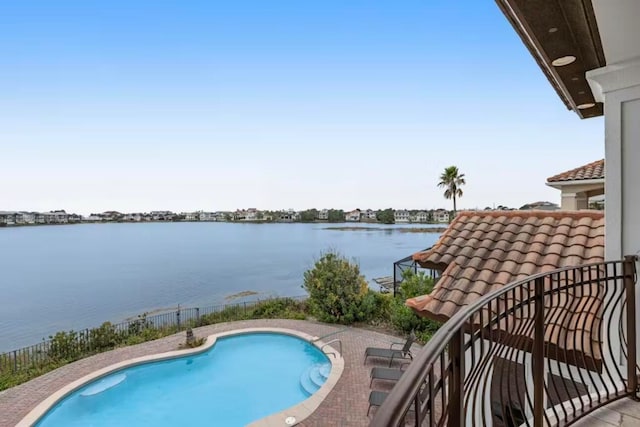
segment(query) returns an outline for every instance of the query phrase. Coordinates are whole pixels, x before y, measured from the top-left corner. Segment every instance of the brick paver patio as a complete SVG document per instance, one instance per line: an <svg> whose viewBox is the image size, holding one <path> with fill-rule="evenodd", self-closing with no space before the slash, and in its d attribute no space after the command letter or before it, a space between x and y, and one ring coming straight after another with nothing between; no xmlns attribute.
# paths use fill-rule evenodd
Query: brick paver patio
<svg viewBox="0 0 640 427"><path fill-rule="evenodd" d="M299 425L308 427L315 426L327 427L338 426L367 426L369 421L367 417L370 375L371 366L381 366L381 361L370 358L366 366L362 365L366 346L387 347L392 343L402 339L370 330L355 328L347 328L324 341L339 337L342 341L345 369L337 385L317 410ZM24 417L27 413L48 396L65 385L94 371L118 362L145 355L164 352L177 349L179 344L184 341L184 332L169 337L128 347L121 348L89 357L65 366L16 387L0 392L0 426L5 427L13 426ZM274 327L294 329L316 336L321 336L344 329L344 327L297 320L250 320L205 326L194 330L196 336L207 336L218 332L250 327ZM390 385L378 380L373 387L379 390L388 390Z"/></svg>

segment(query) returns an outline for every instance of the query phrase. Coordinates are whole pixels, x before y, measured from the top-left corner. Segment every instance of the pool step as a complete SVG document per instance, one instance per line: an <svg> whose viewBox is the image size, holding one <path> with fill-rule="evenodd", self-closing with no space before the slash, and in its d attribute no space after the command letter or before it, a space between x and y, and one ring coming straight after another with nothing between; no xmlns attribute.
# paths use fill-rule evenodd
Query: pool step
<svg viewBox="0 0 640 427"><path fill-rule="evenodd" d="M79 394L85 397L96 395L103 392L118 385L123 382L126 378L126 374L117 374L115 375L111 375L91 385Z"/></svg>
<svg viewBox="0 0 640 427"><path fill-rule="evenodd" d="M303 373L300 378L300 384L305 393L310 396L318 390L324 383L328 377L331 369L331 364L314 364L306 370Z"/></svg>

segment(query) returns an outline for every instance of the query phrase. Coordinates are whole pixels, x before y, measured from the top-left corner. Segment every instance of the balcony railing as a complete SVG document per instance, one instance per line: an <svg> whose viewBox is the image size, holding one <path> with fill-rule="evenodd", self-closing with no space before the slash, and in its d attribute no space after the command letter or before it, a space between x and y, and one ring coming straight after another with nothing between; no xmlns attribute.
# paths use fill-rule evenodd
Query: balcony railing
<svg viewBox="0 0 640 427"><path fill-rule="evenodd" d="M482 298L461 310L442 327L414 360L376 413L370 426L379 427L415 425L444 426L520 426L567 425L600 407L623 397L636 397L637 390L635 282L637 257L633 256L617 262L607 262L551 271L518 281Z"/></svg>

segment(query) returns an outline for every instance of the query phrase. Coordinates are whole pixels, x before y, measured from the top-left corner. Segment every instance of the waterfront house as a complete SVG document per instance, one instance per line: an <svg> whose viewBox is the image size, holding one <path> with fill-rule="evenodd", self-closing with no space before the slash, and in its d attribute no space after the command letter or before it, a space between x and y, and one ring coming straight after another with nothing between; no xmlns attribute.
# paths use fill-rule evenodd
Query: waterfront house
<svg viewBox="0 0 640 427"><path fill-rule="evenodd" d="M24 225L35 224L36 213L30 212L21 211L16 213L15 219L15 223L19 225Z"/></svg>
<svg viewBox="0 0 640 427"><path fill-rule="evenodd" d="M346 213L345 216L346 221L351 222L359 222L361 219L362 214L359 208L354 210Z"/></svg>
<svg viewBox="0 0 640 427"><path fill-rule="evenodd" d="M589 208L589 199L595 197L604 195L605 187L605 161L602 159L570 170L553 176L547 179L547 185L561 191L561 202L560 209L565 210L580 210Z"/></svg>
<svg viewBox="0 0 640 427"><path fill-rule="evenodd" d="M231 212L221 211L219 212L215 212L214 215L216 221L227 221L228 218L232 218L232 216Z"/></svg>
<svg viewBox="0 0 640 427"><path fill-rule="evenodd" d="M410 212L407 210L398 210L394 211L394 219L396 223L409 223L410 221Z"/></svg>
<svg viewBox="0 0 640 427"><path fill-rule="evenodd" d="M216 213L212 212L206 212L200 211L202 212L199 212L197 220L200 221L216 221Z"/></svg>
<svg viewBox="0 0 640 427"><path fill-rule="evenodd" d="M121 218L125 221L132 222L138 222L142 221L143 217L143 214L139 213L127 213Z"/></svg>
<svg viewBox="0 0 640 427"><path fill-rule="evenodd" d="M439 223L449 223L450 219L450 213L448 210L442 209L435 209L437 210L433 211L433 216L434 222Z"/></svg>
<svg viewBox="0 0 640 427"><path fill-rule="evenodd" d="M102 221L111 222L119 221L123 219L124 215L121 213L117 211L106 211L99 215L102 217Z"/></svg>
<svg viewBox="0 0 640 427"><path fill-rule="evenodd" d="M425 211L418 211L415 215L415 221L419 223L424 223L428 222L428 213Z"/></svg>
<svg viewBox="0 0 640 427"><path fill-rule="evenodd" d="M362 212L361 218L362 220L371 222L377 220L377 212L371 209L366 209L366 210Z"/></svg>
<svg viewBox="0 0 640 427"><path fill-rule="evenodd" d="M245 220L248 221L254 221L258 220L258 216L259 212L256 208L250 208L246 210L245 216Z"/></svg>
<svg viewBox="0 0 640 427"><path fill-rule="evenodd" d="M15 225L16 221L16 212L14 211L0 211L0 225L5 226Z"/></svg>
<svg viewBox="0 0 640 427"><path fill-rule="evenodd" d="M172 211L151 211L150 214L153 221L171 221L174 219L175 215Z"/></svg>
<svg viewBox="0 0 640 427"><path fill-rule="evenodd" d="M184 217L185 221L199 221L201 212L187 212L181 214L185 216Z"/></svg>
<svg viewBox="0 0 640 427"><path fill-rule="evenodd" d="M83 221L88 222L101 222L103 219L102 215L100 214L91 213L88 217L84 217L83 220Z"/></svg>
<svg viewBox="0 0 640 427"><path fill-rule="evenodd" d="M323 209L318 211L318 215L317 219L321 221L325 221L328 220L329 210L327 209Z"/></svg>
<svg viewBox="0 0 640 427"><path fill-rule="evenodd" d="M44 216L44 223L49 224L63 224L68 223L68 214L63 210L55 210L57 211L52 211L41 214Z"/></svg>
<svg viewBox="0 0 640 427"><path fill-rule="evenodd" d="M68 223L72 223L76 224L81 222L82 220L82 216L77 214L69 214L67 218L68 222Z"/></svg>

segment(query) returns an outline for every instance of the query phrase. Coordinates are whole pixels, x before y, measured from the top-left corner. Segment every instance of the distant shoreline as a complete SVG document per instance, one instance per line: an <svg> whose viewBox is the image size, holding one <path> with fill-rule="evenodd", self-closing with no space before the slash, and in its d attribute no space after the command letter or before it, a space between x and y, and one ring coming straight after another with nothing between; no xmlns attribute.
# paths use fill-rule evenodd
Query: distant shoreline
<svg viewBox="0 0 640 427"><path fill-rule="evenodd" d="M389 227L383 228L377 227L355 226L339 226L335 227L327 227L323 228L324 230L345 231L387 231L389 230L402 232L407 233L441 233L445 231L448 227Z"/></svg>
<svg viewBox="0 0 640 427"><path fill-rule="evenodd" d="M181 220L177 221L87 221L62 223L30 224L12 224L10 225L0 224L0 229L6 229L26 227L63 226L98 224L146 224L169 223L217 223L240 224L353 224L353 222L346 221L340 222L330 222L321 220L308 222L306 221L268 221L264 220L238 221L192 221ZM366 227L370 224L394 226L400 224L387 224L375 222L359 222L367 225L363 226L333 226L322 228L328 230L356 231L371 230L393 230L405 232L442 232L447 228L444 226L431 228L427 227L420 228L418 227L413 228L407 227L389 227L385 228L375 227ZM431 223L412 223L415 224L422 224L426 225Z"/></svg>

